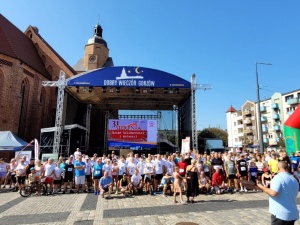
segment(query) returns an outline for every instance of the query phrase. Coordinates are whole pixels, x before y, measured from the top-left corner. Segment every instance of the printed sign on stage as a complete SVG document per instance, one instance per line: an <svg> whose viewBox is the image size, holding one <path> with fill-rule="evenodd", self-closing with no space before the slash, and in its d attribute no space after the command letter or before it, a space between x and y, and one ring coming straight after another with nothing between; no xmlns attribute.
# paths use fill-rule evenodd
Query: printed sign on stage
<svg viewBox="0 0 300 225"><path fill-rule="evenodd" d="M157 120L121 119L110 119L108 127L108 146L109 150L122 149L140 150L150 148L157 148Z"/></svg>

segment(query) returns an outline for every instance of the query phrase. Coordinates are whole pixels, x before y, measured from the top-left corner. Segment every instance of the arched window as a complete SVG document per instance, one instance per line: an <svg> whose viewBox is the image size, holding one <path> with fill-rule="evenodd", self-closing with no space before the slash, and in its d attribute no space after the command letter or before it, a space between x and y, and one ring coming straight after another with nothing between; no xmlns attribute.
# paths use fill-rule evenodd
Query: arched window
<svg viewBox="0 0 300 225"><path fill-rule="evenodd" d="M1 103L1 98L4 94L4 74L2 70L0 68L0 101Z"/></svg>
<svg viewBox="0 0 300 225"><path fill-rule="evenodd" d="M47 72L48 71L51 76L53 72L53 68L50 64L47 68Z"/></svg>
<svg viewBox="0 0 300 225"><path fill-rule="evenodd" d="M32 32L29 30L26 34L27 37L32 38Z"/></svg>
<svg viewBox="0 0 300 225"><path fill-rule="evenodd" d="M24 79L21 84L20 94L21 98L20 113L19 119L19 123L18 136L24 139L26 130L26 125L27 121L26 120L28 104L29 91L30 87L28 79Z"/></svg>
<svg viewBox="0 0 300 225"><path fill-rule="evenodd" d="M40 96L39 99L40 104L44 105L43 104L45 103L46 93L44 86L41 90Z"/></svg>
<svg viewBox="0 0 300 225"><path fill-rule="evenodd" d="M41 57L41 58L44 64L46 63L46 58L43 54Z"/></svg>
<svg viewBox="0 0 300 225"><path fill-rule="evenodd" d="M40 119L40 127L44 127L45 118L44 118L46 103L45 105L46 101L46 91L44 87L42 87L39 98L39 101L41 105L41 110L39 110L40 114L41 114Z"/></svg>

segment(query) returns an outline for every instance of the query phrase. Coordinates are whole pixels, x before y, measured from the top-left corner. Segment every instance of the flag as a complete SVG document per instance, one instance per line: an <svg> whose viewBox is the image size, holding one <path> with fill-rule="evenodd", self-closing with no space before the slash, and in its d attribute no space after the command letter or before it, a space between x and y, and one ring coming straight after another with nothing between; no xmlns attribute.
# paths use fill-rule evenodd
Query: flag
<svg viewBox="0 0 300 225"><path fill-rule="evenodd" d="M39 152L40 148L39 150L39 144L37 139L34 139L35 144L34 147L35 155L35 159L38 160L39 158Z"/></svg>
<svg viewBox="0 0 300 225"><path fill-rule="evenodd" d="M27 146L26 146L22 149L20 150L16 156L16 158L18 158L19 154L28 147L31 146L34 141L33 139L32 141L27 144Z"/></svg>

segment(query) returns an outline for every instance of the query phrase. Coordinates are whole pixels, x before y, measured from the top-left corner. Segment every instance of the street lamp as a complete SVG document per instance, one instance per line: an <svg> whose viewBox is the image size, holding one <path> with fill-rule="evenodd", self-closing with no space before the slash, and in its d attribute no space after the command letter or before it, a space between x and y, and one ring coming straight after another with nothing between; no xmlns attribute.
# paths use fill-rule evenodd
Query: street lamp
<svg viewBox="0 0 300 225"><path fill-rule="evenodd" d="M262 126L261 120L260 103L260 97L258 77L258 64L265 65L272 65L271 63L257 62L256 63L256 80L257 96L257 106L258 112L257 110L258 117L258 121L259 137L259 141L260 153L262 153L263 155L264 149L263 139Z"/></svg>

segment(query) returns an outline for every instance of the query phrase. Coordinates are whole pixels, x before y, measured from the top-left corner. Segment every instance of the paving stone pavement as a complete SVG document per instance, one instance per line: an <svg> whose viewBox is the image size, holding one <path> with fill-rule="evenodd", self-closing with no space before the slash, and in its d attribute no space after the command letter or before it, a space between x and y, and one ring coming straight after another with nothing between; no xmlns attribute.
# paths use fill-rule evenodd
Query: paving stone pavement
<svg viewBox="0 0 300 225"><path fill-rule="evenodd" d="M0 225L13 225L17 224L32 225L101 225L154 225L158 224L165 225L175 225L180 222L193 223L201 225L260 225L265 225L270 224L270 215L268 211L268 196L262 193L225 194L221 195L201 195L196 198L196 203L184 205L177 203L173 203L173 197L164 197L161 195L152 196L144 195L129 197L125 198L119 195L113 195L113 199L104 199L91 193L69 194L59 194L52 196L31 196L26 198L22 197L17 193L2 190L0 193ZM300 209L300 195L297 202ZM294 224L300 225L300 220Z"/></svg>

